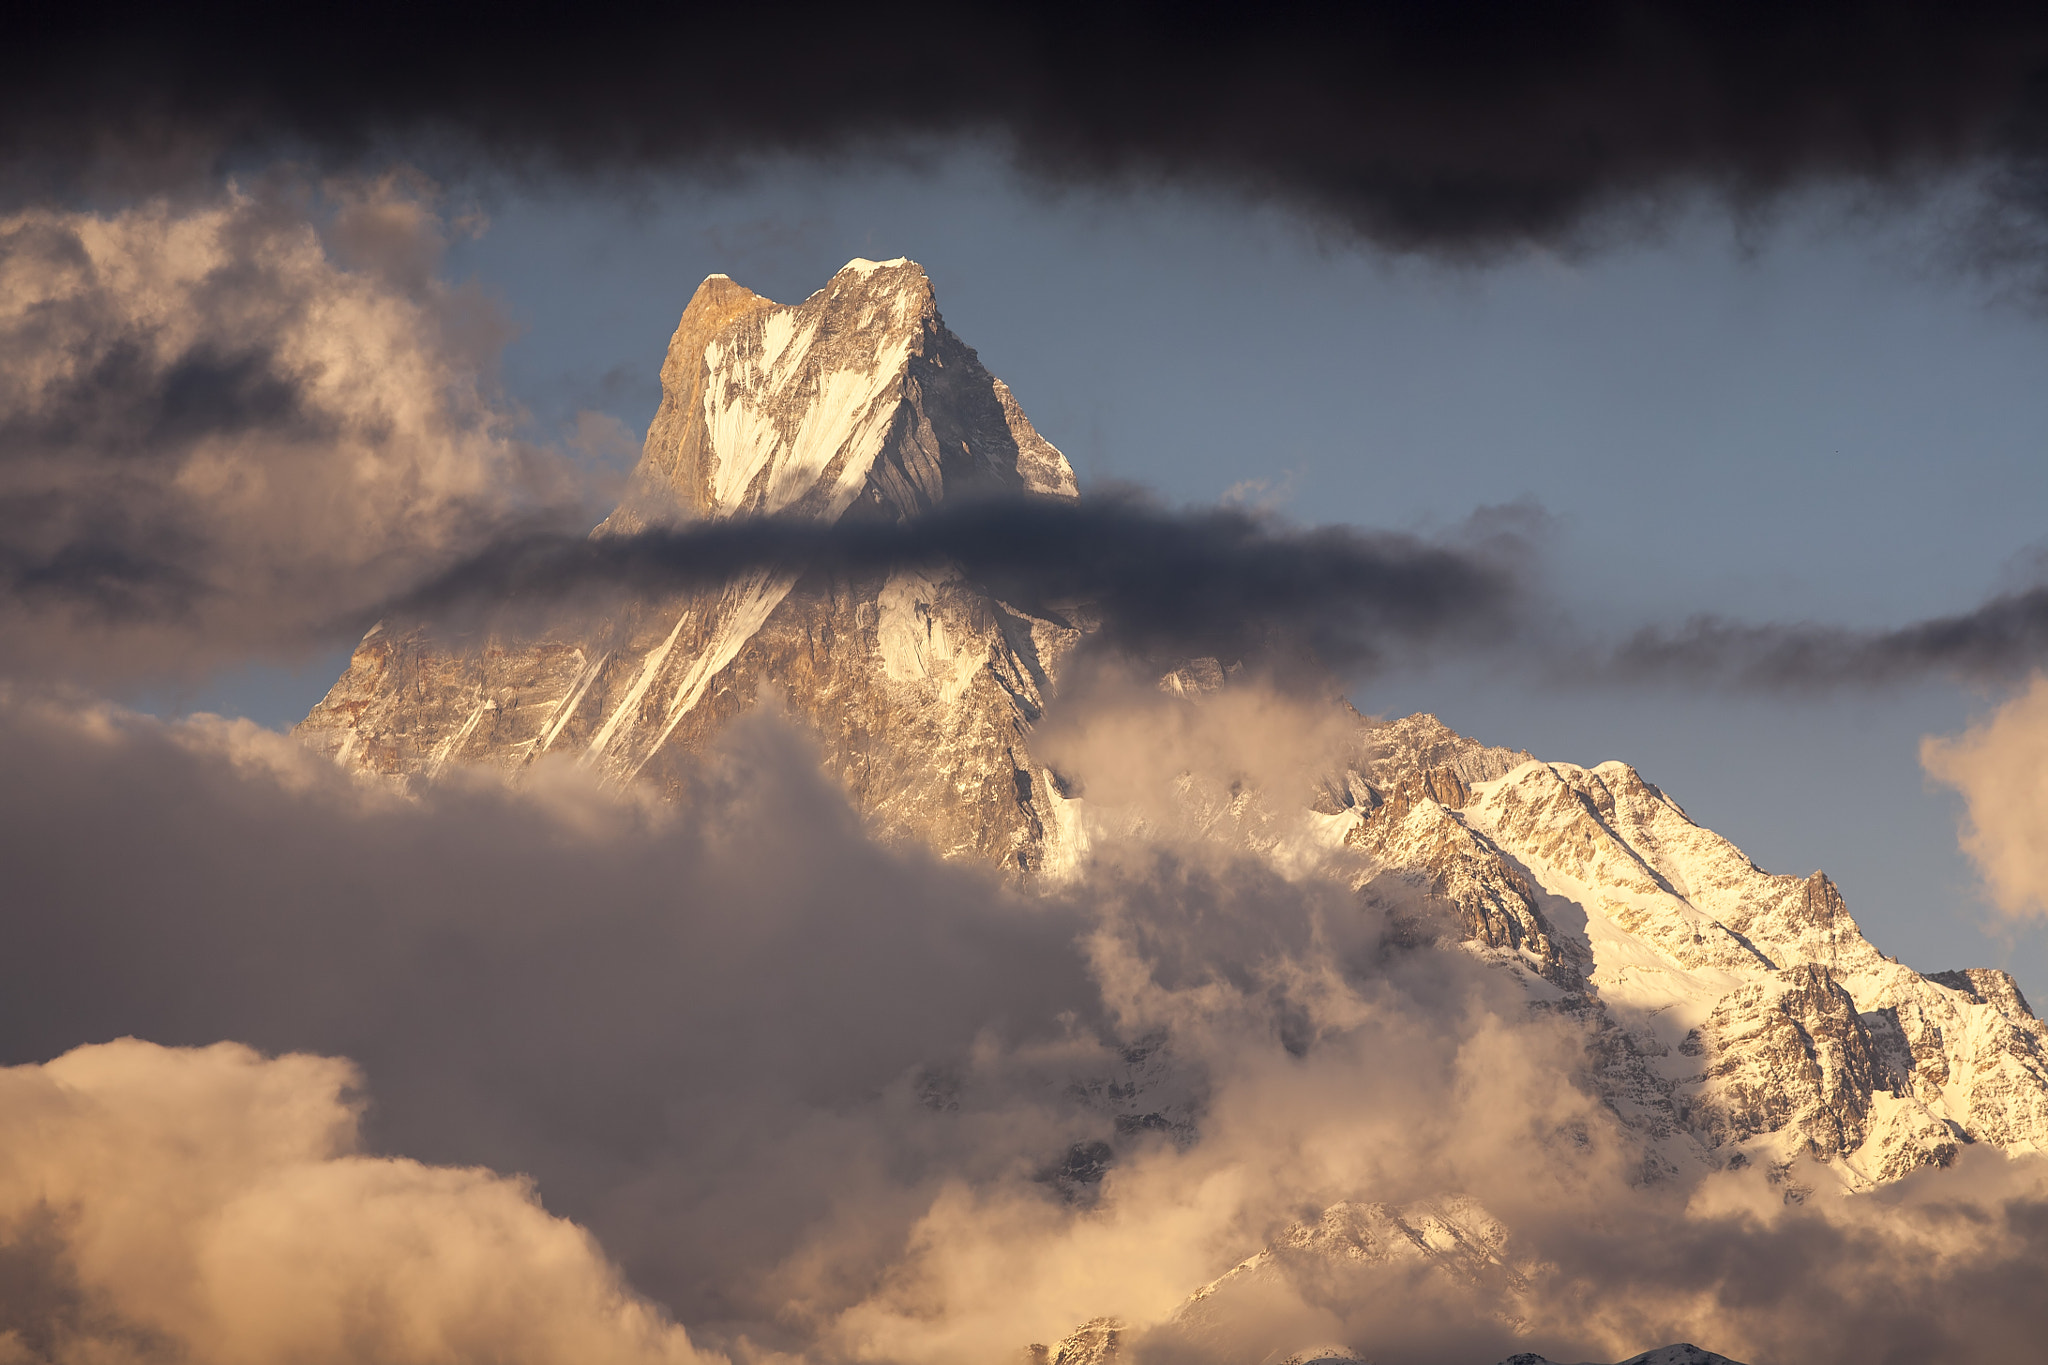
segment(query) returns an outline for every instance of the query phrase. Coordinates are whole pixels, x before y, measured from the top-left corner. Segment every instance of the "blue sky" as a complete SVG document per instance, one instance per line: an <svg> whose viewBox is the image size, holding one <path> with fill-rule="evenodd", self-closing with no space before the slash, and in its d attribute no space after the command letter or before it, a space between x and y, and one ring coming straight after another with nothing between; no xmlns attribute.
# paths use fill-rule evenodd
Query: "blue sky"
<svg viewBox="0 0 2048 1365"><path fill-rule="evenodd" d="M489 228L452 248L445 271L497 295L521 331L505 355L505 382L544 439L565 440L580 411L610 415L637 439L654 411L665 340L697 281L717 270L782 301L803 297L852 256L912 256L928 268L944 315L1089 481L1132 480L1177 503L1249 496L1296 520L1437 531L1485 506L1528 501L1544 510L1540 573L1585 625L1606 631L1698 613L1876 626L1962 609L2031 572L2048 535L2048 322L2000 281L1959 269L1939 254L1948 199L1872 209L1820 191L1749 221L1707 203L1673 208L1656 229L1572 258L1530 251L1478 266L1389 257L1273 211L1183 192L1049 193L1020 186L989 159L958 152L919 167L772 167L727 185L684 184L621 200L502 192L480 204ZM1922 969L2005 964L2037 991L2048 990L2048 940L1998 927L1954 843L1958 800L1924 781L1915 753L1920 735L1955 731L1997 698L1948 683L1795 698L1557 684L1508 663L1408 667L1362 683L1354 699L1372 713L1432 710L1473 736L1578 763L1623 758L1771 871L1828 870L1879 945ZM231 677L162 705L209 705L288 724L326 689L340 657Z"/></svg>

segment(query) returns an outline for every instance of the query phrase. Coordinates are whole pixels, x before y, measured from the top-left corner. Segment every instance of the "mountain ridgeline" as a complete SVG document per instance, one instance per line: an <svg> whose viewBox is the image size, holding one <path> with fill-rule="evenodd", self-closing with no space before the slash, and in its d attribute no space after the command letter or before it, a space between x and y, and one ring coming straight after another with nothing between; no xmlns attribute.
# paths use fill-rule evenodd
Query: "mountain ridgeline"
<svg viewBox="0 0 2048 1365"><path fill-rule="evenodd" d="M1401 932L1483 957L1520 980L1533 1011L1572 1019L1585 1030L1588 1084L1635 1137L1644 1185L1754 1165L1791 1201L1874 1190L1982 1142L2012 1153L2048 1151L2048 1034L2008 974L1985 968L1921 975L1875 949L1827 877L1769 875L1624 763L1582 767L1472 742L1426 714L1378 722L1334 701L1343 734L1305 821L1365 901L1380 901ZM298 734L349 770L398 782L430 782L455 764L519 771L548 755L566 755L616 780L676 791L688 760L732 720L771 696L817 736L827 770L880 835L993 866L1027 889L1075 876L1115 813L1094 809L1033 752L1034 733L1088 622L1085 611L1016 603L940 564L860 574L752 570L711 589L652 592L536 640L450 635L421 622L387 621L372 629ZM909 519L963 495L1076 499L1074 473L972 351L945 327L922 269L899 260L851 263L803 303L782 306L715 275L689 301L662 365L663 398L627 492L596 538L741 516ZM1188 1298L1180 1317L1191 1325L1256 1282L1329 1258L1430 1268L1514 1295L1511 1231L1449 1191L1421 1204L1342 1203L1297 1226ZM1201 823L1259 855L1283 793L1189 791L1214 806ZM1071 1365L1113 1360L1120 1334L1105 1320L1041 1355ZM1193 660L1161 685L1194 696L1233 685L1215 661ZM1721 1360L1691 1347L1669 1347L1642 1360Z"/></svg>
<svg viewBox="0 0 2048 1365"><path fill-rule="evenodd" d="M637 600L573 633L523 643L445 637L419 624L382 623L365 637L343 675L298 732L354 771L430 781L450 764L481 763L517 770L549 754L569 754L611 776L672 790L685 758L771 689L822 738L830 770L878 829L1029 875L1075 858L1054 814L1060 796L1028 743L1061 662L1081 636L1078 622L1023 610L944 569L849 577L753 571L709 592L679 591ZM943 325L923 270L903 260L852 263L802 304L779 306L716 274L703 282L681 318L662 369L664 396L624 499L594 535L604 537L702 520L765 515L817 519L913 517L949 497L1004 494L1073 500L1077 486L1065 457L1035 431L1005 386Z"/></svg>

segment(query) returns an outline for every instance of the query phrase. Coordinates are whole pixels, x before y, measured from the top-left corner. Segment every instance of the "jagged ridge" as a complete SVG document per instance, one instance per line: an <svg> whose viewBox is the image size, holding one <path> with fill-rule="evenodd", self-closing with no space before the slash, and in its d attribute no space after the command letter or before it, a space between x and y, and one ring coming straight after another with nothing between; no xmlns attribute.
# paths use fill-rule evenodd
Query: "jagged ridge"
<svg viewBox="0 0 2048 1365"><path fill-rule="evenodd" d="M1073 855L1060 838L1059 791L1028 745L1060 661L1080 636L1073 622L1008 605L945 565L855 578L747 573L716 591L661 594L536 642L447 637L415 622L382 622L365 636L344 674L297 732L348 768L401 780L433 780L452 762L520 769L549 754L566 755L617 778L673 789L681 760L768 692L820 734L830 769L880 830L1032 875ZM663 367L664 397L624 500L595 536L734 516L913 518L946 498L986 493L1073 498L1075 481L1064 456L1036 432L1009 392L944 325L922 268L899 260L851 263L804 303L783 307L715 274L703 283L682 316Z"/></svg>
<svg viewBox="0 0 2048 1365"><path fill-rule="evenodd" d="M1446 904L1465 943L1539 979L1538 999L1581 1011L1611 1042L1596 1050L1596 1071L1618 1112L1647 1138L1664 1171L1683 1164L1764 1162L1805 1173L1787 1192L1809 1179L1860 1190L1954 1158L1959 1145L1983 1140L2011 1152L2048 1150L2048 1034L2007 974L1987 968L1925 976L1882 954L1866 939L1828 877L1768 875L1624 763L1589 768L1524 760L1509 771L1468 784L1453 761L1458 748L1431 731L1427 742L1398 741L1358 803L1346 842L1372 856L1382 870ZM1468 742L1466 765L1500 766L1500 752Z"/></svg>

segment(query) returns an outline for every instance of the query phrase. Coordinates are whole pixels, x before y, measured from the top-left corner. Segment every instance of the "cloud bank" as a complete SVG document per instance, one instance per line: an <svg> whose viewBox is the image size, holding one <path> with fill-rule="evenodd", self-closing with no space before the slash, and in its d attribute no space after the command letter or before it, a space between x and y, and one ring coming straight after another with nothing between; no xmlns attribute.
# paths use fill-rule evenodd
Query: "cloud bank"
<svg viewBox="0 0 2048 1365"><path fill-rule="evenodd" d="M297 1054L267 1059L236 1043L174 1050L129 1039L75 1049L48 1063L0 1069L0 1354L9 1360L142 1362L201 1359L227 1365L275 1361L596 1360L624 1365L711 1365L678 1327L626 1289L587 1233L540 1210L526 1184L489 1173L363 1155L357 1137L356 1073L346 1062Z"/></svg>
<svg viewBox="0 0 2048 1365"><path fill-rule="evenodd" d="M490 547L387 606L402 617L428 616L454 628L529 629L565 605L586 616L594 598L710 586L751 570L843 574L936 563L954 565L1007 600L1072 612L1094 628L1098 647L1142 658L1302 656L1349 672L1383 664L1391 653L1502 637L1512 630L1526 548L1517 526L1519 509L1493 509L1445 540L1335 526L1300 528L1243 508L1169 511L1132 490L1101 489L1079 503L1049 499L958 499L902 523L849 517L832 524L778 517L720 519L631 535L518 537Z"/></svg>
<svg viewBox="0 0 2048 1365"><path fill-rule="evenodd" d="M1532 1015L1509 977L1459 952L1400 947L1334 867L1243 855L1170 819L1177 784L1306 778L1320 710L1286 695L1242 691L1218 710L1155 692L1064 738L1079 780L1138 815L1067 891L1023 901L971 869L873 845L802 741L769 713L742 723L690 779L680 808L596 788L568 765L511 790L481 775L410 798L353 783L282 736L212 719L168 725L96 704L13 691L0 704L0 853L14 872L0 972L0 1033L20 1068L0 1075L32 1098L7 1114L49 1135L0 1145L10 1263L50 1309L21 1319L36 1340L177 1341L257 1353L318 1340L333 1360L403 1358L433 1341L482 1352L519 1327L526 1359L688 1359L690 1349L748 1362L1001 1360L1103 1313L1124 1317L1137 1360L1216 1363L1336 1338L1391 1362L1488 1362L1529 1344L1557 1358L1616 1358L1665 1339L1706 1339L1740 1357L1899 1362L2013 1350L2048 1325L2014 1279L2032 1276L2048 1215L2040 1165L1979 1153L1879 1198L1794 1208L1756 1170L1641 1188L1641 1157L1596 1096L1572 1082L1585 1041L1569 1020ZM1414 1258L1287 1264L1235 1276L1190 1314L1183 1296L1341 1200L1458 1216L1475 1236L1513 1229L1472 1275ZM693 1342L623 1290L581 1232L572 1217ZM492 1311L538 1268L561 1276L516 1313ZM130 1148L165 1154L104 1178L97 1163Z"/></svg>
<svg viewBox="0 0 2048 1365"><path fill-rule="evenodd" d="M371 1150L534 1175L549 1208L592 1226L635 1277L692 1324L782 1338L788 1300L840 1289L778 1284L770 1273L813 1235L847 1243L819 1272L859 1281L940 1173L986 1178L1055 1161L1089 1118L1058 1088L953 1121L918 1100L925 1071L969 1066L978 1047L1038 1046L1054 1070L1109 1055L1087 1039L1092 1000L1070 912L1009 901L977 874L898 858L869 843L841 795L820 785L815 754L766 718L705 769L685 810L605 796L578 772L541 773L529 791L458 785L420 802L361 788L290 740L244 724L165 727L118 711L30 701L10 710L4 745L25 823L8 835L8 933L23 935L0 1025L13 1061L41 1060L83 1041L133 1035L182 1046L235 1038L271 1052L307 1051L356 1059L375 1097L364 1130ZM118 857L93 853L102 837L118 841Z"/></svg>
<svg viewBox="0 0 2048 1365"><path fill-rule="evenodd" d="M762 13L623 6L513 24L478 24L470 15L377 4L337 24L289 10L39 10L10 35L18 69L0 98L0 157L15 195L183 184L243 159L295 154L346 167L401 153L596 181L646 171L726 169L748 156L861 152L968 134L1007 141L1022 166L1055 182L1178 181L1273 199L1346 231L1395 247L1458 251L1568 237L1599 212L1699 183L1748 201L1801 182L1892 180L1991 158L2021 174L2044 147L2039 76L2048 57L2048 24L2033 6L1997 3L1788 6L1606 0L1593 4L1283 5L1247 15L1212 8L985 6L931 23L857 22L824 5Z"/></svg>

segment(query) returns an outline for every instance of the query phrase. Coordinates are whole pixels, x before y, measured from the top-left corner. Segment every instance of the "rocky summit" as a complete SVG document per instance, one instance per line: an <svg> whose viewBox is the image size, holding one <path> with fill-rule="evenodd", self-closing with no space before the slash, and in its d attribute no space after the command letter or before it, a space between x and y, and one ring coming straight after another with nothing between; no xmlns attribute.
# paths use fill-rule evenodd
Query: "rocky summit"
<svg viewBox="0 0 2048 1365"><path fill-rule="evenodd" d="M1074 857L1054 812L1062 799L1028 742L1061 661L1081 636L1075 621L1023 611L954 573L938 570L837 577L748 573L713 591L650 595L567 633L519 643L441 635L422 625L386 621L368 632L343 675L297 731L348 769L405 780L431 780L453 763L521 769L548 754L567 754L618 779L673 789L678 761L771 691L822 738L830 771L877 830L1031 875ZM1076 480L1064 456L1036 432L1009 391L941 321L926 273L911 261L854 261L802 304L778 305L717 274L702 283L680 319L662 369L663 399L620 507L592 534L603 537L696 521L750 516L909 519L952 496L1001 494L1073 500Z"/></svg>
<svg viewBox="0 0 2048 1365"><path fill-rule="evenodd" d="M1343 736L1313 793L1185 789L1199 826L1255 855L1298 860L1304 836L1404 935L1480 956L1521 981L1533 1010L1575 1019L1587 1036L1587 1080L1637 1139L1645 1185L1717 1169L1756 1167L1791 1202L1878 1188L1981 1143L2013 1153L2048 1150L2048 1033L2008 974L1990 969L1917 973L1869 943L1828 877L1767 874L1625 763L1583 767L1470 741L1426 714L1380 722L1333 701ZM767 696L816 733L828 771L880 835L992 865L1027 887L1069 876L1118 813L1092 808L1033 753L1033 734L1088 621L1011 601L944 566L857 575L746 573L709 590L653 592L537 640L448 635L420 622L380 622L298 733L347 769L399 782L430 782L455 764L518 770L561 754L619 781L677 790L687 756ZM957 496L1077 497L1071 467L939 316L928 277L913 262L855 260L803 303L783 306L715 275L688 302L662 365L663 397L626 495L594 537L745 516L905 521ZM1431 1266L1511 1300L1518 1280L1508 1234L1481 1208L1451 1193L1416 1205L1342 1203L1293 1228L1187 1300L1187 1324L1255 1282L1317 1259ZM1065 1365L1114 1359L1119 1329L1104 1319L1044 1355ZM1193 660L1161 685L1195 697L1234 685L1218 660ZM1693 1347L1672 1346L1639 1361L1722 1361ZM1126 1108L1172 1113L1135 1086Z"/></svg>

